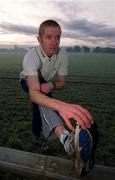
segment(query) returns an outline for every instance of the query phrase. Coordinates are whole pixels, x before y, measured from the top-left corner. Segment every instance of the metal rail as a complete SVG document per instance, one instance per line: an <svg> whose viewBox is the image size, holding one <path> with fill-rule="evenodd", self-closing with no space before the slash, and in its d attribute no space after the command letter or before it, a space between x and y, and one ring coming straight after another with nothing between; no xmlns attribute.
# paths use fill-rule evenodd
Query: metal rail
<svg viewBox="0 0 115 180"><path fill-rule="evenodd" d="M80 179L76 176L75 170L73 166L73 164L71 160L63 159L62 158L49 156L38 154L22 151L4 147L0 147L0 171L6 172L25 177L27 177L33 180L35 179L44 180L76 180ZM94 169L84 177L83 176L82 180L97 180L101 179L108 180L108 179L113 180L115 179L115 168L108 167L96 165Z"/></svg>

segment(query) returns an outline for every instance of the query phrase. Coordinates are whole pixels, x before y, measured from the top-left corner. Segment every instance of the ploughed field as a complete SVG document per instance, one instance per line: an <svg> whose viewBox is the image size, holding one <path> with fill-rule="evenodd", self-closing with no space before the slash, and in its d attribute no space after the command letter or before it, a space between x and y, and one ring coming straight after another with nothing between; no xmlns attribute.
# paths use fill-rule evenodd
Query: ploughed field
<svg viewBox="0 0 115 180"><path fill-rule="evenodd" d="M69 74L65 88L62 90L54 91L53 93L54 97L65 101L71 103L78 103L91 111L98 126L100 137L99 143L96 152L96 163L102 165L115 167L115 54L83 53L69 53ZM3 146L17 149L32 152L37 152L36 148L32 142L33 140L31 125L32 108L31 103L28 95L21 88L19 81L19 74L22 69L22 64L23 54L17 52L13 52L5 53L0 52L0 146ZM57 156L64 157L66 158L66 154L61 143L57 139L51 142L48 142L49 150L40 153Z"/></svg>

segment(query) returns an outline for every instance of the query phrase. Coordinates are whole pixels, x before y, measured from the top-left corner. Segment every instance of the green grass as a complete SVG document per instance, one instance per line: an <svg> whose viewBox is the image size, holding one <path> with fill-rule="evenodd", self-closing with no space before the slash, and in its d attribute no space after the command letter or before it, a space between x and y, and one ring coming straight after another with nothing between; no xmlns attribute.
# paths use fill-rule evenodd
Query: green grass
<svg viewBox="0 0 115 180"><path fill-rule="evenodd" d="M115 76L115 54L111 54L89 53L69 53L69 71L71 75L84 76L92 76L99 77L97 76L104 77L108 77Z"/></svg>
<svg viewBox="0 0 115 180"><path fill-rule="evenodd" d="M78 103L85 107L91 111L98 126L100 134L100 139L96 153L96 163L103 165L111 166L115 166L115 145L114 147L115 141L115 84L114 80L115 70L115 54L90 54L70 53L69 56L69 70L70 74L65 88L61 91L54 91L54 97L58 98L67 102L74 103ZM32 142L31 117L31 103L27 94L23 92L19 83L19 74L22 69L22 59L24 54L16 53L1 53L0 56L0 146L4 146L32 152L37 152ZM61 144L57 140L53 142L49 142L49 151L43 153L55 155L59 155L61 157L66 157L66 153L65 153Z"/></svg>
<svg viewBox="0 0 115 180"><path fill-rule="evenodd" d="M0 53L0 77L12 77L16 76L14 77L19 77L19 73L22 68L22 59L24 55L25 54L17 53L10 52L8 53Z"/></svg>

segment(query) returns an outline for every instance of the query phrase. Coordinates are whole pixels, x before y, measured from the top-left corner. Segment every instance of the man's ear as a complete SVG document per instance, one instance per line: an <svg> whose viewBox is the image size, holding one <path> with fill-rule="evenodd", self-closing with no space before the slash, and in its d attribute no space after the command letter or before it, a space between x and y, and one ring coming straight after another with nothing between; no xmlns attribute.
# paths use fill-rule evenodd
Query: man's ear
<svg viewBox="0 0 115 180"><path fill-rule="evenodd" d="M41 37L39 36L37 36L37 39L40 44L41 42Z"/></svg>

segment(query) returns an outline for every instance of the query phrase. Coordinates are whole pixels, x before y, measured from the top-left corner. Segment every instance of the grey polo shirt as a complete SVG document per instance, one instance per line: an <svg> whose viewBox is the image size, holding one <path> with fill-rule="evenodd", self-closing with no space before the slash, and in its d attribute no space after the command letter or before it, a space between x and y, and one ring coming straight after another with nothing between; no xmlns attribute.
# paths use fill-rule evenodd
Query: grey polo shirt
<svg viewBox="0 0 115 180"><path fill-rule="evenodd" d="M20 78L24 78L29 75L33 75L38 76L38 71L40 71L45 80L48 81L52 80L55 76L56 74L60 75L65 76L68 74L68 57L66 51L65 51L62 49L59 50L58 54L55 54L50 57L52 58L50 58L45 54L40 45L38 46L37 46L28 51L24 57L23 64L23 70L20 74Z"/></svg>

